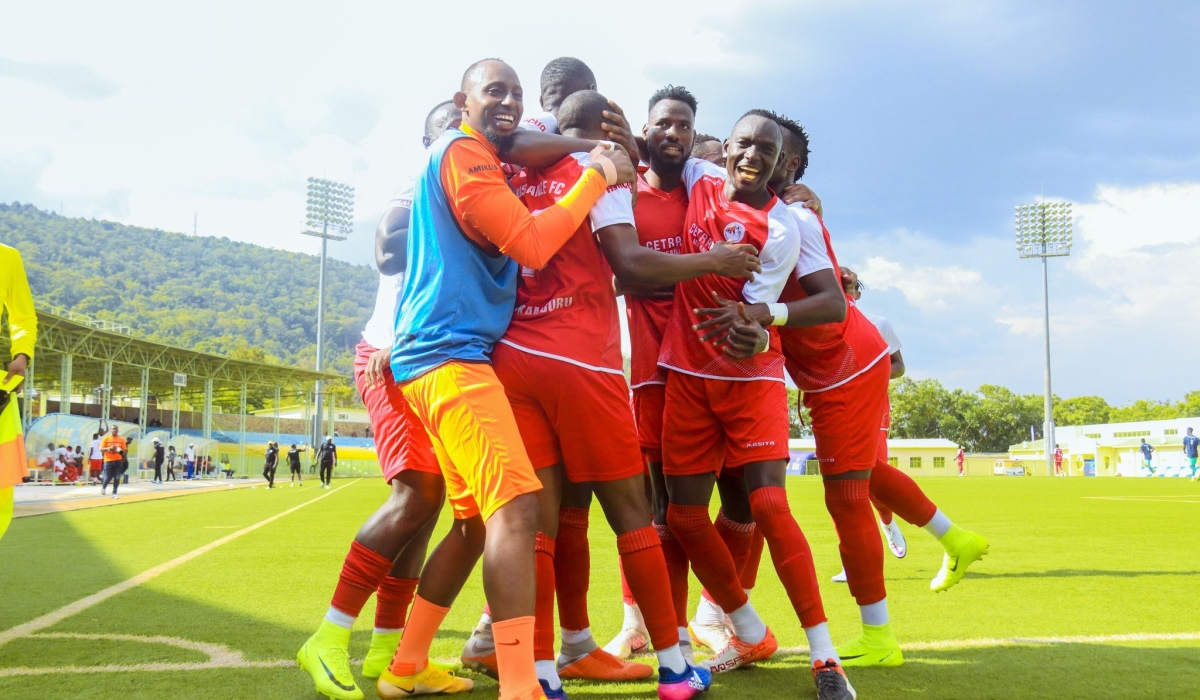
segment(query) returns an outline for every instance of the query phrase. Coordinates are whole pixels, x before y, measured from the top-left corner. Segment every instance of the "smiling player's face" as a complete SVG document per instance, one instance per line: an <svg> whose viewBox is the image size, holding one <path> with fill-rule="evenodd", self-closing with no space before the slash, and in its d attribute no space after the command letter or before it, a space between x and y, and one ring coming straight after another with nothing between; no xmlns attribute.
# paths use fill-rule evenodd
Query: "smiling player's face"
<svg viewBox="0 0 1200 700"><path fill-rule="evenodd" d="M779 128L773 121L751 114L738 122L725 146L726 165L729 181L737 192L746 194L758 192L766 188L775 168L780 155L782 138Z"/></svg>
<svg viewBox="0 0 1200 700"><path fill-rule="evenodd" d="M496 142L505 140L515 132L523 112L523 91L515 71L505 63L498 61L487 61L477 68L474 82L463 96L463 117L472 128L488 137L490 141Z"/></svg>

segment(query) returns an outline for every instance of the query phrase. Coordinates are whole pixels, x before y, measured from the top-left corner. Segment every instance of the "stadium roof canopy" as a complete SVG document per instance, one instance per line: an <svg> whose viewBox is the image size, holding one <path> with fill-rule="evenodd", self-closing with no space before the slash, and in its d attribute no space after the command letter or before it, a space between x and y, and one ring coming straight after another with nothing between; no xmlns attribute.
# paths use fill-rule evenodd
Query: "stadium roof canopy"
<svg viewBox="0 0 1200 700"><path fill-rule="evenodd" d="M178 379L181 400L193 404L204 404L208 414L214 399L226 405L241 401L244 387L247 397L265 398L306 393L316 381L340 379L338 374L231 358L150 341L133 336L127 327L92 319L55 308L55 313L37 310L39 325L31 381L27 381L27 391L53 387L53 393L61 393L60 387L69 384L74 395L100 394L108 387L109 397L147 396L152 400L173 398ZM10 345L8 332L0 333L0 357L8 357Z"/></svg>

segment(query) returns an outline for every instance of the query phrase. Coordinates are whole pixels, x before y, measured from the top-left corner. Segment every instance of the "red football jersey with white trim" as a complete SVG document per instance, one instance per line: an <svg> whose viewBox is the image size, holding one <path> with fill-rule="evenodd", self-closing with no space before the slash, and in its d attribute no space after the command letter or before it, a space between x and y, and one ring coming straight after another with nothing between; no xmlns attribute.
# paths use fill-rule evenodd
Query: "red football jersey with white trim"
<svg viewBox="0 0 1200 700"><path fill-rule="evenodd" d="M631 190L627 183L609 188L591 209L589 217L541 271L522 267L512 321L500 342L529 353L563 361L595 371L624 375L620 344L619 314L612 282L613 274L593 232L607 226L624 223L634 225ZM589 165L588 153L576 153L543 170L524 169L509 182L515 193L531 211L536 212L551 206L568 192Z"/></svg>
<svg viewBox="0 0 1200 700"><path fill-rule="evenodd" d="M846 317L840 322L800 328L779 327L779 336L788 373L801 391L812 393L828 390L847 383L872 367L889 353L887 344L873 324L866 318L851 299L847 299L848 305ZM792 212L799 226L808 229L801 234L806 238L815 239L817 225L834 271L840 270L829 234L821 219L813 212L803 209ZM798 281L799 274L792 274L778 300L785 302L807 298L806 294Z"/></svg>
<svg viewBox="0 0 1200 700"><path fill-rule="evenodd" d="M799 255L800 239L796 223L781 200L773 196L762 210L728 199L725 194L725 170L704 161L691 159L683 171L688 190L689 202L681 248L682 255L710 250L717 241L750 245L756 250L763 269L752 281L714 275L708 275L678 284L671 317L667 325L659 358L659 365L699 377L740 381L768 380L783 382L783 360L776 332L771 328L769 350L744 360L730 357L712 343L703 343L693 326L702 320L693 309L714 307L712 292L732 301L775 302L794 269Z"/></svg>
<svg viewBox="0 0 1200 700"><path fill-rule="evenodd" d="M671 316L673 305L673 299L658 300L626 295L625 299L631 346L631 388L652 384L666 384L666 370L657 364L665 327ZM638 182L638 197L634 210L639 242L642 246L667 254L680 254L688 202L685 185L670 192L662 191L650 186L639 173Z"/></svg>

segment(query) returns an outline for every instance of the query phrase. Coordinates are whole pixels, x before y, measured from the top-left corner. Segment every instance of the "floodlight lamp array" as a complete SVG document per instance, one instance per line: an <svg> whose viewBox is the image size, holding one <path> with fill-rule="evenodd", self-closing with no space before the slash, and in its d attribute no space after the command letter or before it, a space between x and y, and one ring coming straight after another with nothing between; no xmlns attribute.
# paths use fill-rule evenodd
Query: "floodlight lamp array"
<svg viewBox="0 0 1200 700"><path fill-rule="evenodd" d="M309 177L307 182L306 229L303 234L342 240L349 236L353 226L354 188L348 185L329 180Z"/></svg>
<svg viewBox="0 0 1200 700"><path fill-rule="evenodd" d="M1020 256L1024 258L1062 256L1069 255L1073 241L1073 221L1072 206L1070 202L1044 202L1035 204L1015 206L1016 245Z"/></svg>

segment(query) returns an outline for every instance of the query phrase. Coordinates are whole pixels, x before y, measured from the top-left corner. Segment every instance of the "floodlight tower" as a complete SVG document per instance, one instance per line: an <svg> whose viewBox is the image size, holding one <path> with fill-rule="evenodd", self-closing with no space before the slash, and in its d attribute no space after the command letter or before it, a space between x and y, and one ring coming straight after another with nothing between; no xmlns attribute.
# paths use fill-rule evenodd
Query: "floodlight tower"
<svg viewBox="0 0 1200 700"><path fill-rule="evenodd" d="M322 238L318 294L316 368L319 373L323 368L324 299L327 256L327 245L329 240L343 241L351 234L353 220L354 188L348 185L328 180L309 177L307 181L307 212L305 229L302 234ZM315 405L313 429L313 446L321 441L322 431L323 381L317 381L315 387Z"/></svg>
<svg viewBox="0 0 1200 700"><path fill-rule="evenodd" d="M1044 404L1045 420L1043 433L1048 476L1054 476L1054 456L1055 434L1052 410L1050 332L1048 290L1048 258L1070 255L1073 223L1072 206L1069 202L1041 202L1036 204L1017 206L1015 216L1017 249L1021 258L1041 258L1043 266L1044 329L1045 339L1045 391Z"/></svg>

